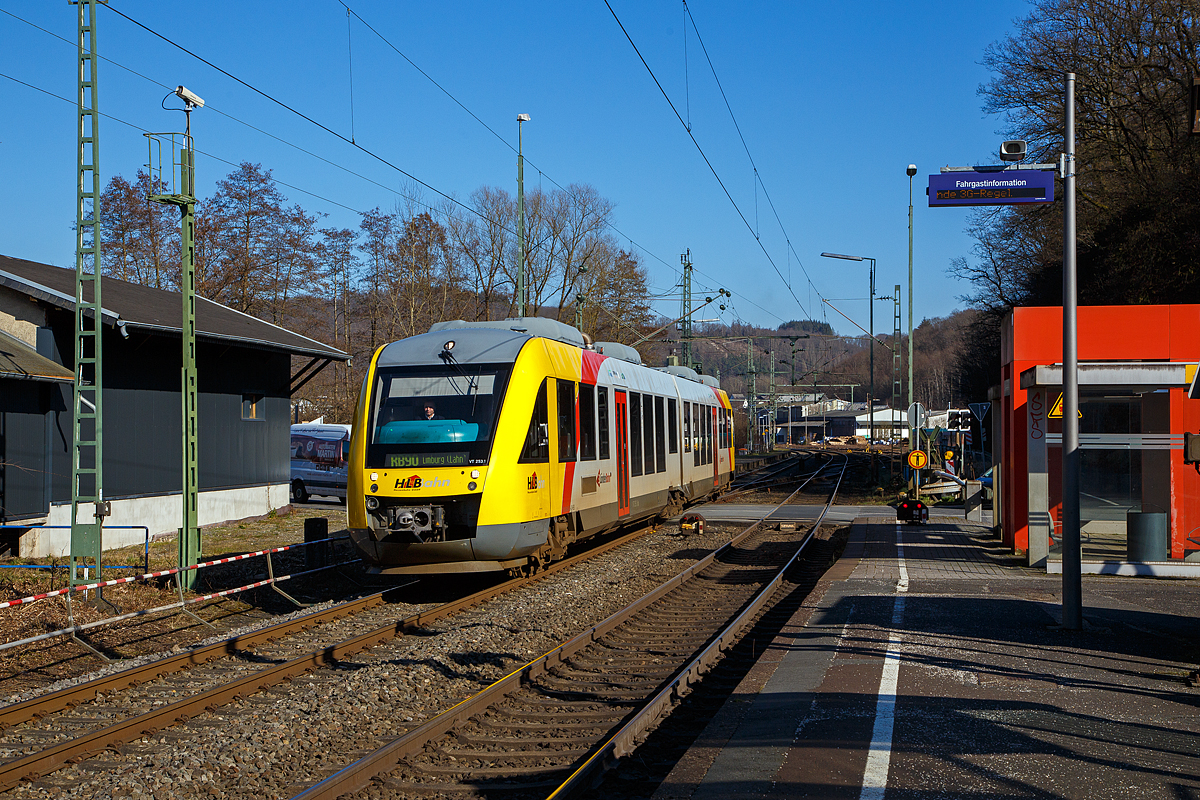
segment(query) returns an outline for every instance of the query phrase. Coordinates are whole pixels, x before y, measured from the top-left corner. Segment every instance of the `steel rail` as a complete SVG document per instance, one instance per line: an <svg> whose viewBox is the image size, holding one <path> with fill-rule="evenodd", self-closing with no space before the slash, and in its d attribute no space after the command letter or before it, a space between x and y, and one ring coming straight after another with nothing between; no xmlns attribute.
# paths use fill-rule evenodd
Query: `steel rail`
<svg viewBox="0 0 1200 800"><path fill-rule="evenodd" d="M479 692L404 734L293 797L292 800L331 800L361 790L370 784L375 777L392 769L399 760L420 753L429 742L449 732L528 679L544 674L556 665L565 663L572 655L594 642L687 581L743 542L816 476L818 472L764 516L741 532L724 545L632 603L568 641L539 657L528 662Z"/></svg>
<svg viewBox="0 0 1200 800"><path fill-rule="evenodd" d="M569 558L555 563L532 576L512 579L468 596L410 616L343 641L259 671L232 682L130 718L38 752L0 764L0 792L7 791L23 780L32 780L90 756L243 697L453 615L483 602L594 558L653 531L657 526L650 524ZM0 722L6 725L39 717L93 698L97 693L123 688L226 655L253 644L313 626L318 617L327 617L337 609L343 615L356 612L344 604L267 628L69 688L0 710ZM375 605L385 603L384 595L398 590L389 589L352 603L376 600Z"/></svg>
<svg viewBox="0 0 1200 800"><path fill-rule="evenodd" d="M645 705L639 710L550 795L546 800L561 800L591 786L600 775L623 757L633 752L645 735L669 714L675 702L685 696L704 674L723 657L723 653L733 646L779 589L787 572L799 559L821 524L835 498L849 462L848 456L843 455L845 460L829 499L795 553L768 584L752 599L735 619L683 668Z"/></svg>

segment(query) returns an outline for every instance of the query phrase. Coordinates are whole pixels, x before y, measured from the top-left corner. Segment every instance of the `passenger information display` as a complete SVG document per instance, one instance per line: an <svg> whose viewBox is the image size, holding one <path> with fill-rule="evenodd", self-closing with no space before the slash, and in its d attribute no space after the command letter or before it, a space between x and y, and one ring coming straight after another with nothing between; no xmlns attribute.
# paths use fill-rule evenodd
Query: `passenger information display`
<svg viewBox="0 0 1200 800"><path fill-rule="evenodd" d="M1055 172L1034 170L985 171L949 172L930 175L927 191L929 206L958 206L1003 205L1053 202Z"/></svg>

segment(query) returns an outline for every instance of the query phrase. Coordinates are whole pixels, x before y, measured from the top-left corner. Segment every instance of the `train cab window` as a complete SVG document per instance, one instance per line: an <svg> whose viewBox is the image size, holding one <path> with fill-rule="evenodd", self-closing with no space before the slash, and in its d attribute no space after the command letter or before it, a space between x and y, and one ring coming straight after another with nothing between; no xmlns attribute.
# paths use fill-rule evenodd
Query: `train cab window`
<svg viewBox="0 0 1200 800"><path fill-rule="evenodd" d="M575 386L574 382L558 379L557 384L557 413L559 442L558 453L558 461L563 462L572 462L576 460L576 421Z"/></svg>
<svg viewBox="0 0 1200 800"><path fill-rule="evenodd" d="M581 461L591 461L597 458L596 444L596 409L595 405L596 387L589 385L579 384L579 457Z"/></svg>
<svg viewBox="0 0 1200 800"><path fill-rule="evenodd" d="M654 398L650 395L643 395L643 428L644 434L643 439L645 475L656 473L655 460L654 410L653 403Z"/></svg>
<svg viewBox="0 0 1200 800"><path fill-rule="evenodd" d="M597 406L597 411L599 434L599 458L605 460L610 458L609 407L608 387L598 387Z"/></svg>
<svg viewBox="0 0 1200 800"><path fill-rule="evenodd" d="M666 472L666 439L665 430L666 424L664 408L664 398L656 396L654 400L655 422L655 433L657 472Z"/></svg>
<svg viewBox="0 0 1200 800"><path fill-rule="evenodd" d="M668 443L668 453L673 454L678 454L678 401L674 398L667 399L667 419Z"/></svg>
<svg viewBox="0 0 1200 800"><path fill-rule="evenodd" d="M702 406L698 403L694 403L692 407L692 430L693 452L694 461L693 466L700 466L703 462L700 423L701 419L700 414Z"/></svg>
<svg viewBox="0 0 1200 800"><path fill-rule="evenodd" d="M367 426L366 466L388 468L436 466L461 466L487 463L502 400L510 372L510 365L453 365L380 367L375 374L375 385L364 390L370 392L370 415Z"/></svg>
<svg viewBox="0 0 1200 800"><path fill-rule="evenodd" d="M635 476L642 476L643 470L641 403L641 394L634 392L629 392L627 401L629 418L630 475Z"/></svg>
<svg viewBox="0 0 1200 800"><path fill-rule="evenodd" d="M531 420L519 461L523 463L534 462L547 462L549 458L549 439L547 397L547 380L543 379L535 400Z"/></svg>

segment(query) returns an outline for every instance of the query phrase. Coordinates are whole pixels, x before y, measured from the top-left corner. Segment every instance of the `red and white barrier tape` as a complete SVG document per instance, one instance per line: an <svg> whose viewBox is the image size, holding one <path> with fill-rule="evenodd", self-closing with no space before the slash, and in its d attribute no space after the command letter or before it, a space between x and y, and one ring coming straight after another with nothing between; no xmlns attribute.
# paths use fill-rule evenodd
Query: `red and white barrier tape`
<svg viewBox="0 0 1200 800"><path fill-rule="evenodd" d="M277 547L200 563L182 568L175 568L104 581L82 584L14 600L0 602L0 609L13 607L73 592L84 591L148 579L173 575L180 572L199 569L205 567L233 562L271 553L277 553L308 545L343 540L345 537L331 537L326 539Z"/></svg>

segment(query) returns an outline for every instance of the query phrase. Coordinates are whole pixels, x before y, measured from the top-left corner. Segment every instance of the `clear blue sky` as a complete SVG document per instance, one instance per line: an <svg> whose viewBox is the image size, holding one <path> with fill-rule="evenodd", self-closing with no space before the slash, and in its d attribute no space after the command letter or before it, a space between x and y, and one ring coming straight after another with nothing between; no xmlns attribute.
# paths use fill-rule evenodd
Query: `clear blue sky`
<svg viewBox="0 0 1200 800"><path fill-rule="evenodd" d="M907 165L915 162L916 319L944 315L961 306L959 296L970 290L945 272L952 258L971 253L964 209L928 209L924 190L928 174L947 164L994 163L1004 121L982 114L976 88L990 77L979 64L985 47L1009 33L1027 2L720 2L693 0L688 5L757 169L760 185L680 0L610 0L613 9L736 203L734 207L603 0L433 3L351 3L349 8L389 40L384 42L333 0L280 4L218 0L184 5L114 0L100 15L101 70L100 111L151 131L181 130L184 115L162 110L163 86L187 85L208 103L193 115L201 196L242 160L270 168L289 200L326 215L325 225L357 226L357 211L393 207L413 181L115 14L114 8L348 138L404 170L439 191L463 199L483 184L515 189L516 114L525 113L526 186L589 183L616 204L615 229L643 253L656 294L668 294L678 279L679 254L690 247L700 294L723 285L736 295L725 317L772 327L795 317L827 318L840 333L854 334L854 327L821 305L821 295L866 324L867 265L818 257L822 250L876 257L878 294L907 283ZM74 264L75 8L63 2L0 0L0 153L0 253L65 266ZM148 160L142 132L106 118L102 123L101 180L132 175ZM876 303L876 330L891 330L891 304ZM676 317L679 301L663 300L655 310ZM12 81L10 77L72 101L68 103ZM353 119L348 38L353 52Z"/></svg>

